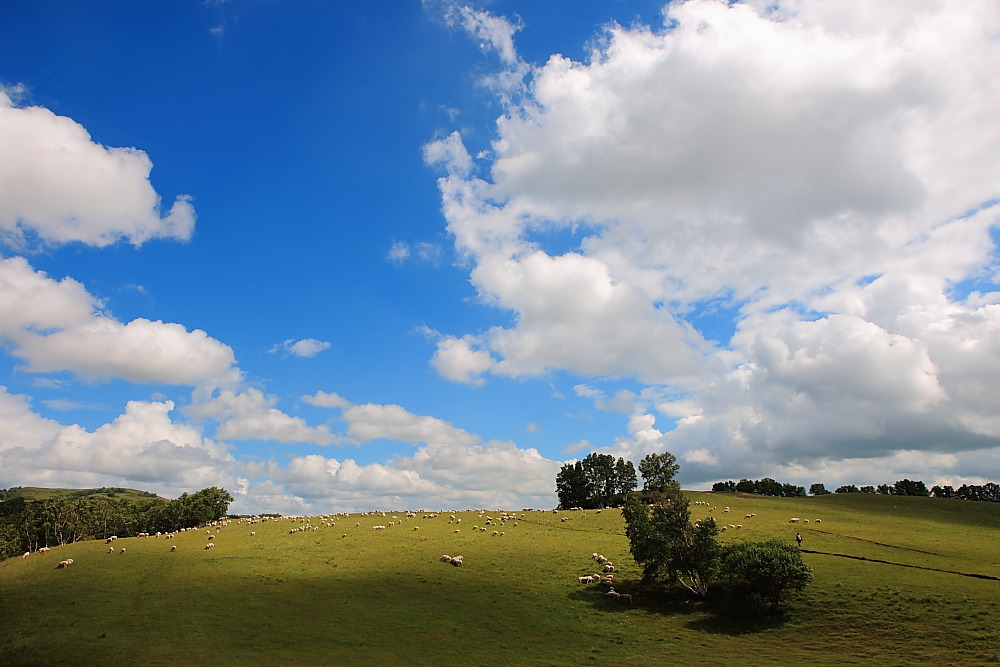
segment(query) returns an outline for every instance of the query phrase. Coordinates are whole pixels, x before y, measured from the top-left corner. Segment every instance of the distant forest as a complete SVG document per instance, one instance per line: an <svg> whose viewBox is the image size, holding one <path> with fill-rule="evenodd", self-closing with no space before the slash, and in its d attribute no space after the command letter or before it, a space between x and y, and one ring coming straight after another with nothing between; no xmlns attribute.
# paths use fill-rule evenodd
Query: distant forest
<svg viewBox="0 0 1000 667"><path fill-rule="evenodd" d="M42 489L23 489L19 488L0 490L0 559L18 556L25 552L84 540L105 539L111 536L130 537L141 533L170 532L193 527L225 517L234 498L224 489L211 487L192 494L185 493L175 500L161 498L152 493L123 489L55 490L56 497L45 499L31 499L33 493L49 491Z"/></svg>
<svg viewBox="0 0 1000 667"><path fill-rule="evenodd" d="M838 487L833 493L864 493L897 496L915 496L957 499L971 501L1000 502L1000 485L990 482L983 485L963 485L956 489L949 485L941 486L935 485L929 491L924 482L904 479L891 484L869 485L865 486L847 485ZM808 494L804 487L786 483L781 483L769 477L758 480L742 479L738 482L732 481L718 482L713 485L712 491L718 493L749 493L768 496L791 497L804 497L809 495L822 495L830 493L822 483L817 483L810 486Z"/></svg>

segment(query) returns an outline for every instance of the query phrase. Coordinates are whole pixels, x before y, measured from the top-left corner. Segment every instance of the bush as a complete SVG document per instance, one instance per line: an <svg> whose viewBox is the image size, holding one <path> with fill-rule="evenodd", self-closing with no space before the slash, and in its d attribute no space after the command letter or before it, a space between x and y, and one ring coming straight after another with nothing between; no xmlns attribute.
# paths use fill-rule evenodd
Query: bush
<svg viewBox="0 0 1000 667"><path fill-rule="evenodd" d="M793 593L800 591L813 579L811 569L805 564L797 547L779 540L738 543L729 545L724 549L721 558L721 570L729 577L729 590L731 603L740 606L751 606L762 612L777 613Z"/></svg>

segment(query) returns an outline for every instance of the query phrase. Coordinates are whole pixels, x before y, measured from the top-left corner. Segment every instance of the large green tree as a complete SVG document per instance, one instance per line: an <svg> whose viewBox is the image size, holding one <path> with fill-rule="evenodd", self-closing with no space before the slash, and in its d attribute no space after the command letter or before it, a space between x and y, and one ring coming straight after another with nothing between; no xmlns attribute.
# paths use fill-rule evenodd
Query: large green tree
<svg viewBox="0 0 1000 667"><path fill-rule="evenodd" d="M624 507L623 514L626 524L626 533L634 560L643 568L643 577L647 580L662 580L678 583L703 599L707 594L712 580L720 550L716 537L720 531L712 517L691 524L689 502L676 482L671 482L662 491L653 493L653 504L648 504L643 499L632 496Z"/></svg>
<svg viewBox="0 0 1000 667"><path fill-rule="evenodd" d="M566 509L573 507L600 508L623 502L627 494L636 488L637 477L633 462L606 454L599 454L595 452L576 462L564 464L556 477L556 491L559 498L559 507Z"/></svg>
<svg viewBox="0 0 1000 667"><path fill-rule="evenodd" d="M639 472L642 476L644 481L643 489L649 491L662 491L673 481L680 467L676 461L676 457L669 452L658 453L650 453L643 457L639 464Z"/></svg>

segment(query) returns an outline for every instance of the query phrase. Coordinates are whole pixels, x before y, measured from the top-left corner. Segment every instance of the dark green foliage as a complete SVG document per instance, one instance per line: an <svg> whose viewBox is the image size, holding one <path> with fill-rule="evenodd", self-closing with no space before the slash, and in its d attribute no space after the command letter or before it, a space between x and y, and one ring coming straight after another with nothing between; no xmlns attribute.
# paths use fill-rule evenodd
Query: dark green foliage
<svg viewBox="0 0 1000 667"><path fill-rule="evenodd" d="M708 518L691 525L689 503L677 483L671 483L661 492L654 492L652 507L636 497L631 497L622 510L633 559L643 568L643 577L648 581L662 580L679 583L703 599L707 595L720 551L716 538L719 530L713 518Z"/></svg>
<svg viewBox="0 0 1000 667"><path fill-rule="evenodd" d="M643 489L650 491L662 491L673 481L680 467L674 455L669 452L664 452L660 454L651 453L642 458L639 464L639 472L642 476L644 481Z"/></svg>
<svg viewBox="0 0 1000 667"><path fill-rule="evenodd" d="M721 568L728 578L728 593L731 600L737 607L751 606L763 612L778 612L794 592L802 591L812 579L811 569L803 562L799 548L778 539L761 542L746 542L730 544L722 552L720 560Z"/></svg>
<svg viewBox="0 0 1000 667"><path fill-rule="evenodd" d="M815 483L810 486L809 494L814 496L821 495L825 495L830 493L826 488L824 484L820 483Z"/></svg>
<svg viewBox="0 0 1000 667"><path fill-rule="evenodd" d="M581 461L564 464L556 477L556 491L559 498L559 507L566 509L573 507L592 508L602 508L622 503L629 492L633 491L637 484L636 472L632 462L605 454L591 453Z"/></svg>
<svg viewBox="0 0 1000 667"><path fill-rule="evenodd" d="M972 501L1000 502L1000 487L995 483L990 482L983 485L963 485L957 489L950 486L934 486L931 490L931 496L938 498L953 498Z"/></svg>
<svg viewBox="0 0 1000 667"><path fill-rule="evenodd" d="M763 478L756 481L742 479L737 483L730 481L716 483L713 487L713 492L731 492L750 493L764 496L785 497L806 497L806 492L804 487L786 483L782 484L771 478Z"/></svg>
<svg viewBox="0 0 1000 667"><path fill-rule="evenodd" d="M903 479L895 483L893 495L902 496L918 496L927 497L929 493L925 485L922 481L912 481L908 479Z"/></svg>
<svg viewBox="0 0 1000 667"><path fill-rule="evenodd" d="M854 485L845 485L838 487L835 491L835 493L861 493L860 489Z"/></svg>
<svg viewBox="0 0 1000 667"><path fill-rule="evenodd" d="M51 547L85 540L102 539L115 535L122 537L133 536L141 532L172 532L184 527L192 527L224 517L233 498L226 490L214 486L172 501L162 499L151 493L138 493L123 489L103 489L64 493L52 499L26 501L24 497L7 495L7 499L0 502L0 559L15 556L45 546ZM129 491L131 500L120 497L124 491Z"/></svg>

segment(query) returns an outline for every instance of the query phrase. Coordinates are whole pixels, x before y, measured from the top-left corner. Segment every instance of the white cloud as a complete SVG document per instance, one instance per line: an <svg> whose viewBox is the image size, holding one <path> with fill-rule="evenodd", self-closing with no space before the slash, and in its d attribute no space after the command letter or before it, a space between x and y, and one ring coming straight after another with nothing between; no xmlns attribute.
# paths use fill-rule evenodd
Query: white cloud
<svg viewBox="0 0 1000 667"><path fill-rule="evenodd" d="M318 407L337 408L346 408L352 404L335 393L329 393L322 391L318 391L313 395L307 395L300 397L304 402Z"/></svg>
<svg viewBox="0 0 1000 667"><path fill-rule="evenodd" d="M348 422L347 435L356 442L365 443L375 439L387 439L413 443L420 442L431 444L455 444L470 445L479 441L478 437L435 417L416 415L397 405L364 404L351 406L343 411L343 419Z"/></svg>
<svg viewBox="0 0 1000 667"><path fill-rule="evenodd" d="M234 355L230 348L199 330L187 331L182 325L140 318L124 324L95 310L101 305L82 285L68 278L58 282L39 272L34 271L22 257L0 259L0 336L12 344L11 353L25 361L28 372L43 373L67 370L89 379L121 378L134 382L152 382L194 385L231 376L236 372Z"/></svg>
<svg viewBox="0 0 1000 667"><path fill-rule="evenodd" d="M706 479L722 470L809 466L825 461L884 459L891 470L897 451L926 452L925 465L942 463L936 456L1000 446L1000 410L991 378L1000 375L1000 306L995 285L966 298L960 289L964 279L998 280L995 238L1000 218L995 158L1000 142L1000 84L991 64L1000 60L1000 7L990 1L927 0L903 5L852 0L834 3L793 0L777 3L693 0L665 5L665 28L609 26L586 63L555 55L525 76L509 30L495 44L507 82L487 179L474 176L459 134L427 146L424 159L449 171L439 181L444 215L482 302L496 307L511 324L444 336L431 363L444 378L482 382L488 373L518 377L563 370L582 378L599 408L638 409L615 450L637 455L655 448L675 450L691 467L691 479ZM705 302L721 302L735 310L735 335L721 348L705 341L693 326ZM648 385L640 394L608 400L598 387L605 377L632 377ZM580 238L579 250L556 255L545 249L546 231L565 229ZM464 28L481 40L488 15L466 9ZM663 433L646 422L645 404L677 422Z"/></svg>
<svg viewBox="0 0 1000 667"><path fill-rule="evenodd" d="M106 246L123 239L137 246L153 238L189 239L195 223L195 214L188 195L178 196L165 216L161 215L161 200L148 181L152 163L143 151L133 148L108 148L94 142L84 128L73 120L40 107L17 107L4 89L0 89L0 153L5 156L0 165L0 239L19 247L35 237L44 243L82 242L89 245Z"/></svg>
<svg viewBox="0 0 1000 667"><path fill-rule="evenodd" d="M342 444L343 439L332 433L326 425L309 426L303 418L290 416L275 407L276 397L265 396L260 390L249 388L242 391L224 389L209 400L188 406L184 412L197 420L212 419L219 423L214 437L225 440L260 440L287 443L310 443L318 445Z"/></svg>
<svg viewBox="0 0 1000 667"><path fill-rule="evenodd" d="M302 358L311 358L324 351L330 348L331 343L311 338L297 340L289 339L275 345L268 352L275 353L281 351L294 356Z"/></svg>

